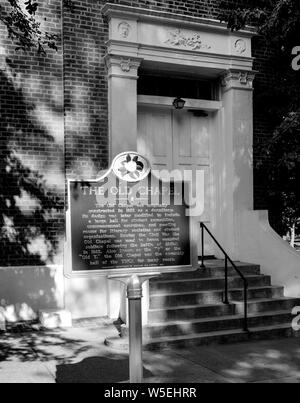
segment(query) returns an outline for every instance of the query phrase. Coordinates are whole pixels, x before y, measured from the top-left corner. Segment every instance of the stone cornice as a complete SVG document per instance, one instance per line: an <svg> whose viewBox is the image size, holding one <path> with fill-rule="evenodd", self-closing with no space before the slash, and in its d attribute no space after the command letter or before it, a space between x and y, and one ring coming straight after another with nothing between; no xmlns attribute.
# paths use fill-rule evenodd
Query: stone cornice
<svg viewBox="0 0 300 403"><path fill-rule="evenodd" d="M193 17L185 15L160 11L121 5L117 4L106 3L101 10L102 14L109 18L123 18L132 19L138 21L149 21L167 24L179 24L183 28L200 28L205 31L212 31L222 33L225 35L230 35L233 33L228 28L226 23L223 23L217 20L209 19L198 17ZM250 38L256 35L256 30L250 27L239 31L238 35Z"/></svg>

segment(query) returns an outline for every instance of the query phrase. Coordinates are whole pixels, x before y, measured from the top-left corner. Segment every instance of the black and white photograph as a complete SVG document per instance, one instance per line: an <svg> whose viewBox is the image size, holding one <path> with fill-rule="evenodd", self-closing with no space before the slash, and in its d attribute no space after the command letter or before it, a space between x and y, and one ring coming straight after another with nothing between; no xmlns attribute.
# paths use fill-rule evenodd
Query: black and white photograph
<svg viewBox="0 0 300 403"><path fill-rule="evenodd" d="M99 398L138 401L148 399L201 399L203 384L300 384L300 1L294 0L0 0L0 384L99 384Z"/></svg>

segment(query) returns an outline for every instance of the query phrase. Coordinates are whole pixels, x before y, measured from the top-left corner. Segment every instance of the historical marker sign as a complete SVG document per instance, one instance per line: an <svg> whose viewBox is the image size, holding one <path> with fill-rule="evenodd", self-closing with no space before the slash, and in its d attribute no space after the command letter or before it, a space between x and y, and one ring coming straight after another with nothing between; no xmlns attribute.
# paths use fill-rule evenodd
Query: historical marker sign
<svg viewBox="0 0 300 403"><path fill-rule="evenodd" d="M197 254L193 247L191 218L186 214L187 206L184 199L185 184L162 182L152 175L148 161L144 158L135 153L124 153L117 157L108 173L98 180L81 183L77 181L69 181L69 197L72 270L73 274L98 271L104 274L124 271L141 272L155 269L161 272L182 268L192 268Z"/></svg>

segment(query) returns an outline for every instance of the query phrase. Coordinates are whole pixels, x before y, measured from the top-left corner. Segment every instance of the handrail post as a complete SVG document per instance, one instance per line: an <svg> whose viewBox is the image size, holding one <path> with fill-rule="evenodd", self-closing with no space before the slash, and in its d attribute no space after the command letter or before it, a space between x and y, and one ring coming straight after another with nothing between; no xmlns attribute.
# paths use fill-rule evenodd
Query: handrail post
<svg viewBox="0 0 300 403"><path fill-rule="evenodd" d="M204 227L203 223L199 224L201 225L201 235L202 251L201 268L205 268L204 257L204 235L205 237Z"/></svg>
<svg viewBox="0 0 300 403"><path fill-rule="evenodd" d="M225 289L224 304L229 305L228 290L228 258L226 255L225 262Z"/></svg>

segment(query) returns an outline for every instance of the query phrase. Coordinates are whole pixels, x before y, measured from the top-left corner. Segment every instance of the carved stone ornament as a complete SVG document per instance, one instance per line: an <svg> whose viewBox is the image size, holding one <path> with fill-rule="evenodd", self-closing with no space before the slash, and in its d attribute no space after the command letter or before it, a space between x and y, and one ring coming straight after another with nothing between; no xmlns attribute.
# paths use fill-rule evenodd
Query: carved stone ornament
<svg viewBox="0 0 300 403"><path fill-rule="evenodd" d="M169 31L169 37L165 42L166 44L170 44L171 46L180 47L184 47L190 50L194 51L204 49L211 49L211 46L203 43L201 36L201 35L196 33L191 35L187 35L183 33L180 29L176 29L175 31Z"/></svg>
<svg viewBox="0 0 300 403"><path fill-rule="evenodd" d="M245 71L246 72L233 71L229 71L231 72L227 72L223 77L221 83L223 87L230 87L231 85L238 84L243 86L247 86L252 87L253 81L255 77L255 72L251 72Z"/></svg>
<svg viewBox="0 0 300 403"><path fill-rule="evenodd" d="M245 72L241 72L239 78L239 79L241 83L242 84L246 85L248 83L249 79L249 73L247 72L243 73Z"/></svg>
<svg viewBox="0 0 300 403"><path fill-rule="evenodd" d="M124 21L119 24L118 29L119 33L122 38L127 39L129 36L131 31L131 27L129 23L125 21Z"/></svg>
<svg viewBox="0 0 300 403"><path fill-rule="evenodd" d="M130 72L131 68L131 60L129 59L127 60L121 60L120 65L123 72Z"/></svg>
<svg viewBox="0 0 300 403"><path fill-rule="evenodd" d="M247 46L246 42L242 39L240 39L236 41L234 46L236 53L241 54L245 53L246 49L247 51Z"/></svg>

